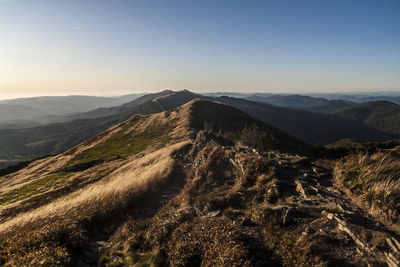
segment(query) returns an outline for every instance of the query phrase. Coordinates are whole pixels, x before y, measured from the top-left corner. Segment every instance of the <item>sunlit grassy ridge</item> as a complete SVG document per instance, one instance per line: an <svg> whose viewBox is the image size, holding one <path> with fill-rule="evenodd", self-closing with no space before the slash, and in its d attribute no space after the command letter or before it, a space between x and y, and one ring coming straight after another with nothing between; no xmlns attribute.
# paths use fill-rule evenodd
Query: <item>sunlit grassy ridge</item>
<svg viewBox="0 0 400 267"><path fill-rule="evenodd" d="M151 145L157 144L162 147L168 144L171 140L169 134L176 125L176 120L165 122L155 122L151 124L139 133L135 128L144 117L136 117L124 125L121 129L106 140L94 146L79 153L68 162L65 166L55 173L40 177L41 175L37 176L25 185L8 192L0 196L0 205L7 205L18 201L30 199L30 198L62 185L71 172L82 171L102 162L134 155L145 150Z"/></svg>
<svg viewBox="0 0 400 267"><path fill-rule="evenodd" d="M125 157L129 155L133 155L141 152L148 148L152 144L157 142L164 146L169 142L171 138L168 134L171 132L175 125L171 123L158 123L151 125L142 132L138 134L134 131L129 131L139 121L135 119L135 121L125 126L118 132L105 141L93 147L86 150L79 154L70 161L67 166L70 167L81 164L89 163L95 161L104 161L112 159L116 157Z"/></svg>

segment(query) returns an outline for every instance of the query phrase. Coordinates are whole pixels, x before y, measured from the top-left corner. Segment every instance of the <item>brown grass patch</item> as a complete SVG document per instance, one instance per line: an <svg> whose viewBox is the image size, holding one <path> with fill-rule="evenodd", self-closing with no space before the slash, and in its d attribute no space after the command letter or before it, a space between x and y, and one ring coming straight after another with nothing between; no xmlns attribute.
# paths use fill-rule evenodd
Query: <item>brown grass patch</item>
<svg viewBox="0 0 400 267"><path fill-rule="evenodd" d="M371 155L367 154L359 154L348 156L337 162L334 170L335 180L368 204L372 208L376 207L385 212L388 217L396 221L399 219L400 209L400 158L395 154L384 152L378 152Z"/></svg>

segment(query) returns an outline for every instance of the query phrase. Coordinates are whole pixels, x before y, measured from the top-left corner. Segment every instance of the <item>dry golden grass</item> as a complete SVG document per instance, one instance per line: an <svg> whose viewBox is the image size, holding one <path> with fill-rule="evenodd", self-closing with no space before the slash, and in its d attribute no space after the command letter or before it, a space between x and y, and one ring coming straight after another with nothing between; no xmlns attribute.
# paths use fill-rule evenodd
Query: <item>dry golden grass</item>
<svg viewBox="0 0 400 267"><path fill-rule="evenodd" d="M74 257L74 251L80 251L85 245L93 227L101 228L102 224L115 220L124 220L127 208L132 205L141 206L140 201L142 197L163 185L167 180L174 166L174 160L171 156L175 151L185 146L188 142L180 142L149 153L142 157L138 156L132 158L123 166L99 181L57 199L38 208L20 214L0 224L0 265L5 264L11 266L44 266L68 265L73 264Z"/></svg>
<svg viewBox="0 0 400 267"><path fill-rule="evenodd" d="M383 211L393 220L398 220L400 212L400 158L396 153L382 152L378 152L371 155L367 154L359 154L348 156L337 162L334 171L335 179L354 194L370 205L372 209L376 208Z"/></svg>
<svg viewBox="0 0 400 267"><path fill-rule="evenodd" d="M285 266L315 266L320 262L307 252L306 242L296 242L302 233L295 229L283 228L281 215L271 210L267 213L265 203L260 198L266 199L274 185L270 183L279 173L275 168L277 164L247 150L241 153L239 149L232 150L228 147L223 148L211 142L200 150L190 162L197 163L193 169L189 169L186 175L187 179L183 189L151 218L131 218L112 236L112 247L101 257L100 266L110 266L116 261L122 266ZM277 197L281 199L293 186L283 182ZM221 211L220 217L208 218L209 212ZM230 159L241 164L236 166Z"/></svg>
<svg viewBox="0 0 400 267"><path fill-rule="evenodd" d="M174 111L164 112L149 116L141 115L136 115L124 122L115 126L62 154L36 161L15 173L0 177L0 222L4 220L2 213L7 210L13 209L28 201L33 197L45 196L50 201L55 197L60 197L64 193L51 194L55 191L60 191L62 187L74 190L99 179L103 179L106 174L120 168L129 162L132 156L140 156L148 152L173 143L179 142L179 140L187 140L190 133L188 129L188 113L191 107L186 105ZM47 178L56 176L67 178L64 183L43 183ZM25 211L29 206L38 206L31 203L24 207ZM23 193L31 188L36 189L26 194ZM83 167L82 163L89 163ZM9 216L10 212L5 212Z"/></svg>
<svg viewBox="0 0 400 267"><path fill-rule="evenodd" d="M28 225L31 227L34 225L43 225L53 221L58 220L73 218L77 220L94 216L98 213L106 213L110 210L124 205L134 196L149 189L150 187L159 182L170 174L173 163L171 156L173 152L187 144L185 141L148 154L141 158L134 159L128 164L122 168L112 173L107 177L98 182L56 200L44 206L20 215L4 223L0 224L0 232L8 232Z"/></svg>

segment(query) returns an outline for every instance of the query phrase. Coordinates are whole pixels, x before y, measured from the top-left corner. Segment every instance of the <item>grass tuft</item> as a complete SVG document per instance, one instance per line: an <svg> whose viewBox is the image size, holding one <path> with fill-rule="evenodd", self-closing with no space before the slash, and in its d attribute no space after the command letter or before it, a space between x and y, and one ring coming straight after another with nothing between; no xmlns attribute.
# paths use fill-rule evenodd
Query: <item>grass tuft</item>
<svg viewBox="0 0 400 267"><path fill-rule="evenodd" d="M334 171L335 179L346 188L366 202L372 207L376 207L383 211L390 218L395 221L399 220L400 208L400 159L398 155L385 152L378 152L371 155L365 154L359 154L348 156L337 162Z"/></svg>

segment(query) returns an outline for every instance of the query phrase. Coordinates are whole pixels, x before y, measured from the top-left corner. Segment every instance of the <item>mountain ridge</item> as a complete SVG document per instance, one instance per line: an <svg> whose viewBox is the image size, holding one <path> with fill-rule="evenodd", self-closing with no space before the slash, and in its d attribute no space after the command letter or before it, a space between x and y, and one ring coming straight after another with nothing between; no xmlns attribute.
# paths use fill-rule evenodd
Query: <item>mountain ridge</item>
<svg viewBox="0 0 400 267"><path fill-rule="evenodd" d="M60 123L50 124L27 129L5 130L0 131L0 158L12 160L20 158L26 159L60 153L101 132L115 124L124 121L134 114L150 114L175 108L196 98L202 98L212 101L220 102L238 108L256 118L306 142L327 144L345 138L351 138L369 141L382 141L395 138L395 135L382 132L359 123L331 115L320 114L306 111L287 109L240 99L225 97L215 98L202 96L186 91L171 92L166 90L160 94L147 95L140 104L131 103L132 107L108 116L89 119L81 119ZM162 95L166 97L152 101L157 97ZM325 125L324 128L318 125ZM112 107L111 111L116 109Z"/></svg>

